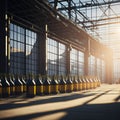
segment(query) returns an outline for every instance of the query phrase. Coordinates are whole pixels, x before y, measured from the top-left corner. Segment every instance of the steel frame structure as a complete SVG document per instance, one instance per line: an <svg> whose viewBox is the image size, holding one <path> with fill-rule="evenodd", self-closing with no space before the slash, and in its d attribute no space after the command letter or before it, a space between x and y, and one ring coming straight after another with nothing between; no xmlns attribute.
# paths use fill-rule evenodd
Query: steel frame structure
<svg viewBox="0 0 120 120"><path fill-rule="evenodd" d="M120 1L118 0L99 0L101 1L95 0L48 0L50 4L54 7L54 9L61 13L69 19L83 27L86 31L91 32L92 30L92 33L97 32L96 29L99 26L107 25L111 24L115 24L118 23L118 19L120 19L120 12L118 13L116 13L116 12L112 7L116 5L120 4Z"/></svg>
<svg viewBox="0 0 120 120"><path fill-rule="evenodd" d="M120 78L120 66L117 66L120 61L120 50L119 46L120 42L119 40L120 26L120 8L119 10L120 4L120 0L48 0L50 4L55 10L63 15L76 24L80 26L87 32L97 39L97 40L110 47L113 49L113 53L114 69L114 80L116 80ZM117 75L115 75L116 74L117 72Z"/></svg>
<svg viewBox="0 0 120 120"><path fill-rule="evenodd" d="M39 42L40 53L42 53L42 57L38 56L40 60L39 64L43 63L41 64L43 65L39 65L39 70L38 72L43 75L45 75L47 71L46 56L46 42L47 36L61 42L62 43L66 45L67 49L67 57L68 55L67 64L67 74L71 73L70 72L70 50L69 50L71 46L76 49L80 51L84 52L85 61L85 65L84 74L88 76L88 59L90 55L93 55L100 59L105 61L106 67L106 74L105 78L107 83L111 83L112 81L112 53L111 49L105 46L95 39L72 21L67 19L61 14L50 6L48 2L44 0L22 0L18 1L14 0L8 1L10 0L1 0L0 3L0 9L1 13L0 20L0 27L1 31L0 36L1 42L0 47L1 51L0 60L0 66L1 64L0 71L2 73L9 73L10 71L10 54L10 30L10 23L12 23L20 26L26 29L33 30L31 31L37 32Z"/></svg>

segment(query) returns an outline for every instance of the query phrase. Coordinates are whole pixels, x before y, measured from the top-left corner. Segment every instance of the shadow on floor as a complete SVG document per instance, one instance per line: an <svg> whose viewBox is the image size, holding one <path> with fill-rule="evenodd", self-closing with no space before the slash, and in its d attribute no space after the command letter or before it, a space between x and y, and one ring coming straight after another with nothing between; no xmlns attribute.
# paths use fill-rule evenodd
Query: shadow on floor
<svg viewBox="0 0 120 120"><path fill-rule="evenodd" d="M100 104L84 105L71 108L58 110L54 111L39 113L32 114L20 116L8 118L2 119L0 120L23 120L34 119L38 117L47 116L45 115L49 116L49 115L61 112L66 112L67 114L63 117L58 120L120 120L120 103L113 103L109 104ZM50 118L49 120L51 120Z"/></svg>
<svg viewBox="0 0 120 120"><path fill-rule="evenodd" d="M32 114L28 114L20 116L16 116L8 118L2 119L3 120L24 120L35 119L35 118L47 116L61 112L65 112L67 114L58 120L120 120L120 103L114 102L116 103L102 104L90 104L88 103L103 95L109 92L111 90L107 91L103 93L97 95L91 99L90 99L84 103L83 104L83 105L78 106L70 108L65 109L61 109L52 111L44 112L40 113L40 112ZM79 98L85 97L84 95L82 96L79 94L74 94L74 95L64 97L56 98L58 97L54 98L51 98L47 101L45 103L48 102L48 103L53 102L65 101ZM37 104L41 104L42 103L38 101L37 100ZM36 104L36 103L28 103L31 105ZM44 104L44 103L42 100L43 104ZM24 107L24 105L21 106ZM51 120L50 118L49 120Z"/></svg>
<svg viewBox="0 0 120 120"><path fill-rule="evenodd" d="M59 120L120 120L120 103L113 103L109 104L100 104L84 105L76 107L66 110L67 113L68 114Z"/></svg>
<svg viewBox="0 0 120 120"><path fill-rule="evenodd" d="M118 102L120 99L120 94L119 96L115 98L115 102Z"/></svg>
<svg viewBox="0 0 120 120"><path fill-rule="evenodd" d="M70 94L63 96L58 96L60 95L55 96L45 99L40 99L36 100L36 99L31 101L25 102L27 103L21 103L30 99L27 98L22 98L20 99L16 98L16 99L12 101L7 103L8 104L0 104L0 110L7 110L11 109L24 107L28 106L37 105L49 103L60 102L68 101L80 98L88 97L94 95L98 93L90 93L86 94L82 93L70 93ZM33 98L29 98L31 99ZM16 103L17 102L19 103ZM15 103L17 104L14 104Z"/></svg>

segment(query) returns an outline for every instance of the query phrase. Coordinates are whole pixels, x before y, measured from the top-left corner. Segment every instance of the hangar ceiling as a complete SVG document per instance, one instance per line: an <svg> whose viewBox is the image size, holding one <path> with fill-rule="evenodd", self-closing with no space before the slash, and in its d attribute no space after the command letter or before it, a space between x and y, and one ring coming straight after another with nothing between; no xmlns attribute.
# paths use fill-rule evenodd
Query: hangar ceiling
<svg viewBox="0 0 120 120"><path fill-rule="evenodd" d="M119 36L120 32L120 0L48 0L51 6L57 11L76 24L80 26L87 32L92 35L95 39L107 46L111 47L113 51L114 70L114 78L115 80L119 78L120 76L120 40Z"/></svg>

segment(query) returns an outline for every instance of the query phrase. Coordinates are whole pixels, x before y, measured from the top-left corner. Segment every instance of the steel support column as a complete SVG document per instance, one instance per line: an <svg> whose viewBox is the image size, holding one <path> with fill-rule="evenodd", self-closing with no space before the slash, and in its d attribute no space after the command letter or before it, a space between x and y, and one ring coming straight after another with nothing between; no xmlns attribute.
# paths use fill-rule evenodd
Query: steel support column
<svg viewBox="0 0 120 120"><path fill-rule="evenodd" d="M47 49L46 45L47 41L47 25L43 24L42 29L43 27L43 31L42 32L38 34L39 48L40 52L39 59L38 63L40 67L39 66L38 70L41 75L46 75L47 73Z"/></svg>
<svg viewBox="0 0 120 120"><path fill-rule="evenodd" d="M10 61L9 60L10 55L9 52L10 52L9 49L10 51L9 47L10 43L9 38L9 19L7 13L7 0L0 0L0 14L1 12L0 17L0 73L8 73L9 71L9 65L8 65Z"/></svg>

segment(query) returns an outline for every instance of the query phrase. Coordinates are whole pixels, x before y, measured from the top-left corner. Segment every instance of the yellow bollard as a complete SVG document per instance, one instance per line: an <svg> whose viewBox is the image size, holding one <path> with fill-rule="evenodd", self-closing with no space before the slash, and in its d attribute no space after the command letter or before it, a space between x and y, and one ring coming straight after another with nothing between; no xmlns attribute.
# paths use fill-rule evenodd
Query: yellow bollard
<svg viewBox="0 0 120 120"><path fill-rule="evenodd" d="M2 97L9 97L10 95L10 85L8 81L6 76L3 76L1 82L2 80Z"/></svg>
<svg viewBox="0 0 120 120"><path fill-rule="evenodd" d="M67 87L66 92L72 92L73 90L73 83L70 76L68 76L66 81Z"/></svg>
<svg viewBox="0 0 120 120"><path fill-rule="evenodd" d="M46 77L43 77L43 94L50 94L51 92L51 88L50 81L51 81L48 76L44 76Z"/></svg>
<svg viewBox="0 0 120 120"><path fill-rule="evenodd" d="M27 90L26 85L25 77L22 77L21 75L21 81L23 85L23 92L26 92L26 88Z"/></svg>
<svg viewBox="0 0 120 120"><path fill-rule="evenodd" d="M83 88L82 87L82 81L80 77L78 75L78 89L80 92Z"/></svg>
<svg viewBox="0 0 120 120"><path fill-rule="evenodd" d="M100 87L101 86L101 82L99 78L97 78L98 81L97 86Z"/></svg>
<svg viewBox="0 0 120 120"><path fill-rule="evenodd" d="M10 75L9 74L8 78L7 78L10 84L10 95L14 95L15 93L15 84Z"/></svg>
<svg viewBox="0 0 120 120"><path fill-rule="evenodd" d="M35 97L36 93L36 85L35 81L33 77L29 77L29 79L27 81L27 89L26 96L29 97Z"/></svg>
<svg viewBox="0 0 120 120"><path fill-rule="evenodd" d="M57 94L58 92L58 82L56 78L55 77L55 76L52 77L51 86L51 94Z"/></svg>
<svg viewBox="0 0 120 120"><path fill-rule="evenodd" d="M73 78L73 91L78 91L78 82L75 76Z"/></svg>
<svg viewBox="0 0 120 120"><path fill-rule="evenodd" d="M18 76L16 76L15 81L15 95L21 95L23 92L23 84Z"/></svg>
<svg viewBox="0 0 120 120"><path fill-rule="evenodd" d="M59 84L59 92L61 93L65 93L66 92L66 88L67 88L66 82L63 76L61 76Z"/></svg>
<svg viewBox="0 0 120 120"><path fill-rule="evenodd" d="M86 90L86 82L84 78L82 77L81 76L82 84L82 89L85 90Z"/></svg>
<svg viewBox="0 0 120 120"><path fill-rule="evenodd" d="M86 84L86 88L87 90L90 89L90 82L86 76L85 78Z"/></svg>
<svg viewBox="0 0 120 120"><path fill-rule="evenodd" d="M39 75L37 76L35 82L36 80L36 94L39 95L43 95L43 86L42 77Z"/></svg>
<svg viewBox="0 0 120 120"><path fill-rule="evenodd" d="M93 89L94 88L94 84L91 78L89 78L90 84L90 89Z"/></svg>

